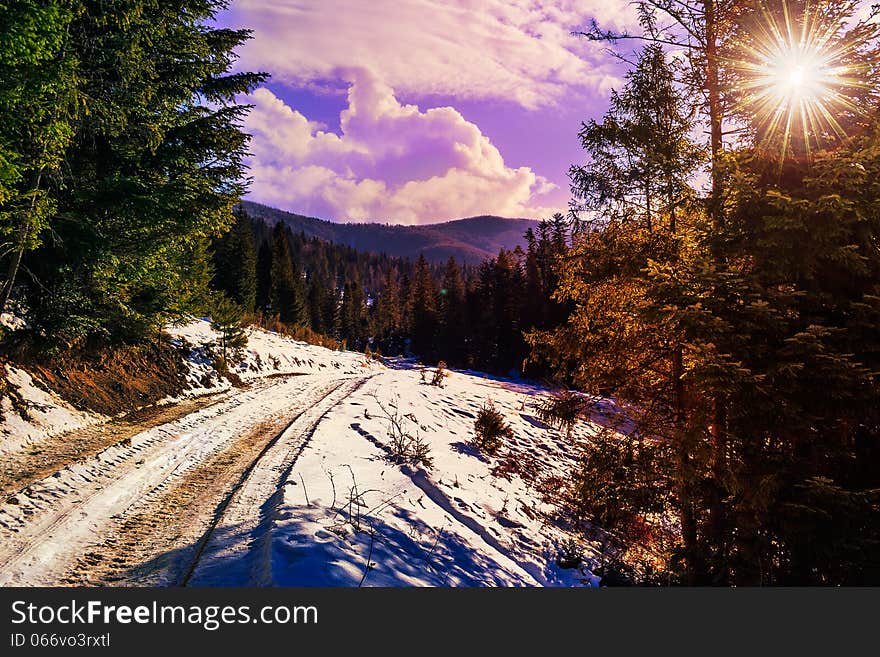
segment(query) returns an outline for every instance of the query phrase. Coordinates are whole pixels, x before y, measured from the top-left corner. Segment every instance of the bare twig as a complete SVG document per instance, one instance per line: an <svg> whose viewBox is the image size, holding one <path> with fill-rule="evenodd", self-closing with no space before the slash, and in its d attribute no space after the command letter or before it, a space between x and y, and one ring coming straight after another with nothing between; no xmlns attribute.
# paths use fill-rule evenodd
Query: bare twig
<svg viewBox="0 0 880 657"><path fill-rule="evenodd" d="M311 506L307 492L307 489L302 473L298 473L301 480L305 497L307 506Z"/></svg>

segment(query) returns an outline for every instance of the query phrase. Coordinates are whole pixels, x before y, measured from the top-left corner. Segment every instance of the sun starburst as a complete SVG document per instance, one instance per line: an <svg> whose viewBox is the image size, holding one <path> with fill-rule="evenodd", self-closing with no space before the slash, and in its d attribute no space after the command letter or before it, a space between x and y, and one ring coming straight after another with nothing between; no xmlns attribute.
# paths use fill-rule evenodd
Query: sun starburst
<svg viewBox="0 0 880 657"><path fill-rule="evenodd" d="M739 79L740 107L753 117L764 141L781 144L783 158L790 152L802 150L808 157L814 145L820 147L847 135L839 116L860 112L851 98L851 92L866 85L862 71L850 62L853 45L839 38L841 24L807 5L800 5L797 15L793 15L788 3L782 0L775 12L763 6L759 19L751 28L748 42L734 68Z"/></svg>

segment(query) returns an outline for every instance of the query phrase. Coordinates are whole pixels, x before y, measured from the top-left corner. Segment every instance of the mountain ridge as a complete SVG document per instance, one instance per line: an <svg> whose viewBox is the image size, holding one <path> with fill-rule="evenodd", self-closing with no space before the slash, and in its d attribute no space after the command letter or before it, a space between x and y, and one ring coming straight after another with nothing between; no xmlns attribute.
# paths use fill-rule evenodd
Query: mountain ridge
<svg viewBox="0 0 880 657"><path fill-rule="evenodd" d="M539 222L533 219L500 217L492 215L485 215L422 225L400 225L381 223L339 223L286 211L250 201L243 201L242 206L249 215L272 225L279 220L295 231L360 250L400 257L417 258L421 253L431 262L442 262L453 256L461 263L476 264L496 256L501 248L513 249L517 246L525 246L524 234L528 228L537 229Z"/></svg>

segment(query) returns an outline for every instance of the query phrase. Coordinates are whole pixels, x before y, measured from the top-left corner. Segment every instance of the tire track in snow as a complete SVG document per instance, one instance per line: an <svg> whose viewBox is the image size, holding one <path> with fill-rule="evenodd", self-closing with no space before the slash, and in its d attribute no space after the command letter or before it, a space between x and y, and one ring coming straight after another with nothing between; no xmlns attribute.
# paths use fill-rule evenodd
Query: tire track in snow
<svg viewBox="0 0 880 657"><path fill-rule="evenodd" d="M73 464L31 486L13 502L7 501L0 510L0 585L25 585L58 584L71 564L134 512L153 501L177 479L232 441L243 430L258 424L261 419L281 413L289 415L317 403L338 387L339 380L301 376L291 380L263 382L229 399L133 437L130 445L110 447L85 462Z"/></svg>
<svg viewBox="0 0 880 657"><path fill-rule="evenodd" d="M342 382L318 402L295 417L285 429L269 442L242 475L240 481L218 507L213 522L202 538L191 565L180 584L186 585L262 586L271 585L271 535L278 505L283 497L283 488L293 467L314 434L318 425L331 409L362 386L370 377L364 377Z"/></svg>

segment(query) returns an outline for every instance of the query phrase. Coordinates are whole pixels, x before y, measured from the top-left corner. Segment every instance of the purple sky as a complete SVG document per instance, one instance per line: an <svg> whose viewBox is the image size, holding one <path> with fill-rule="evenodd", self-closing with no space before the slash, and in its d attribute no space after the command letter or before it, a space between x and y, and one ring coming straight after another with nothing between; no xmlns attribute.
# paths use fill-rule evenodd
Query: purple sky
<svg viewBox="0 0 880 657"><path fill-rule="evenodd" d="M435 222L486 213L541 218L566 207L568 195L567 167L583 158L576 136L581 121L604 113L610 88L619 85L620 70L601 46L570 35L594 16L604 25L620 27L632 22L630 4L617 0L238 0L218 19L222 25L253 28L255 38L240 50L240 68L269 71L273 78L250 99L255 106L245 126L253 136L250 199L296 212L342 221L372 220L411 224Z"/></svg>

